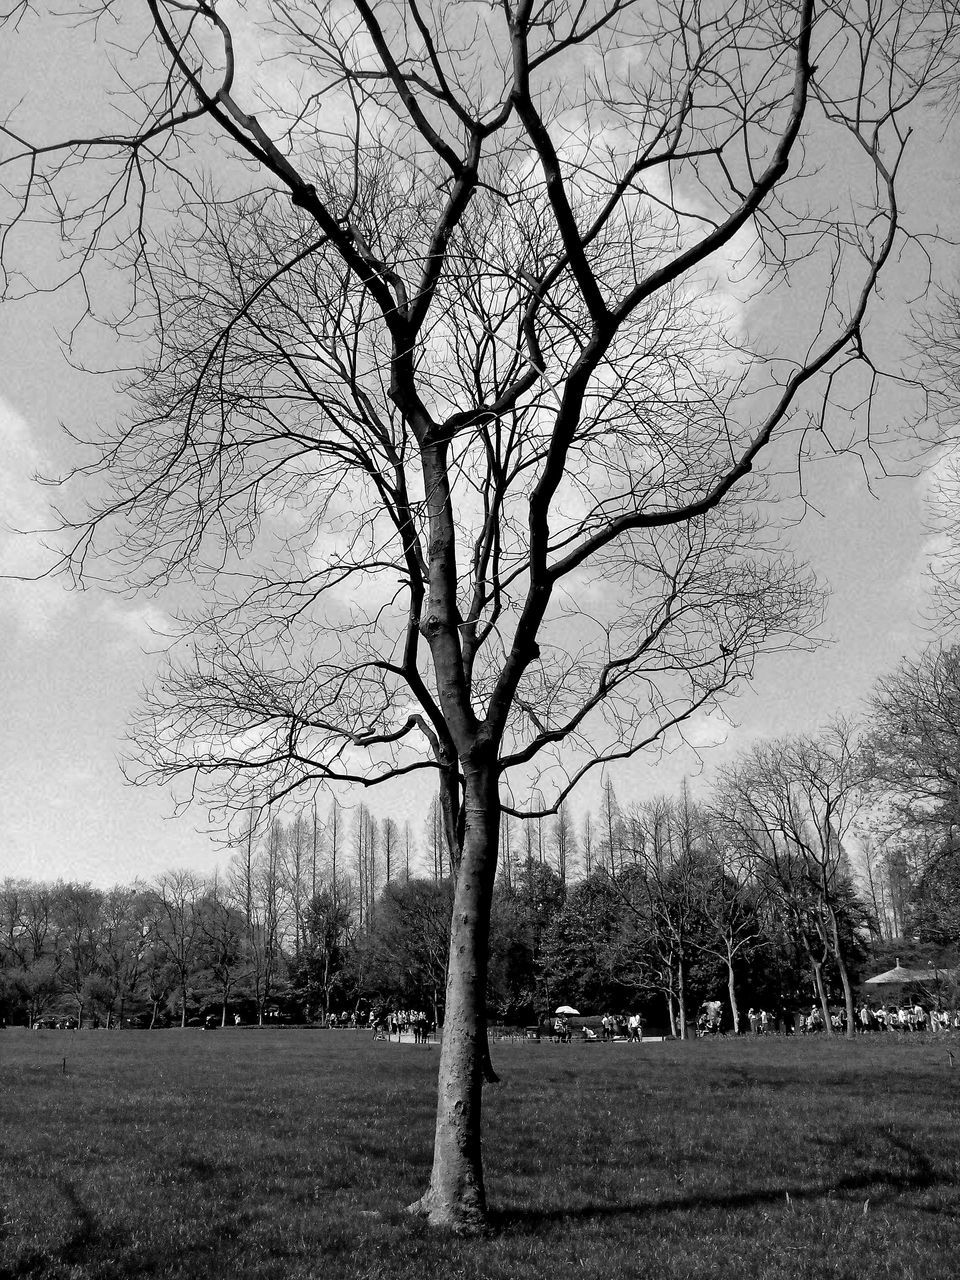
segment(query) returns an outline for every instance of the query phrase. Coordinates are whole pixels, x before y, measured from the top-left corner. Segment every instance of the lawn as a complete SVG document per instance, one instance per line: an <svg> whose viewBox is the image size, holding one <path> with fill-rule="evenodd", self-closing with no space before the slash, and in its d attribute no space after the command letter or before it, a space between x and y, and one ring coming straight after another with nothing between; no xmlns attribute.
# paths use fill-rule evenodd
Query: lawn
<svg viewBox="0 0 960 1280"><path fill-rule="evenodd" d="M486 1159L493 1229L476 1241L435 1234L400 1211L421 1192L428 1178L437 1050L372 1041L363 1033L316 1031L0 1032L0 1278L249 1277L291 1280L415 1276L422 1280L647 1276L689 1278L808 1277L952 1279L960 1269L960 1047L941 1043L882 1036L850 1045L813 1039L565 1046L501 1043L493 1053L504 1082L486 1091Z"/></svg>

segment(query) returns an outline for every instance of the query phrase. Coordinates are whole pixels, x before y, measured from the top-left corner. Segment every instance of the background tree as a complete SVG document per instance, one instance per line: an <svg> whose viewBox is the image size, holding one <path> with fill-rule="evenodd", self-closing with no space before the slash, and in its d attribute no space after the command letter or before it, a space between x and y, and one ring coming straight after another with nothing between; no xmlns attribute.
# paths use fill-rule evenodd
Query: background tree
<svg viewBox="0 0 960 1280"><path fill-rule="evenodd" d="M334 994L344 987L349 949L354 941L355 923L345 882L331 879L328 884L320 889L311 902L308 917L309 945L302 959L302 972L300 976L294 975L295 984L302 993L305 1002L322 1021L330 1016Z"/></svg>
<svg viewBox="0 0 960 1280"><path fill-rule="evenodd" d="M490 959L488 973L487 1008L489 1016L499 1021L513 1025L528 1025L537 1020L536 981L531 944L525 908L518 889L502 875L495 888L491 912Z"/></svg>
<svg viewBox="0 0 960 1280"><path fill-rule="evenodd" d="M856 1030L851 972L851 930L845 926L853 913L861 925L867 917L852 888L852 872L845 848L867 797L868 765L852 726L839 722L814 736L799 736L758 745L737 764L725 770L718 791L718 803L757 867L762 867L767 883L778 892L809 952L826 1027L830 1022L827 993L823 980L825 958L832 957L842 985L847 1018L846 1033L852 1039ZM820 943L813 943L810 925Z"/></svg>
<svg viewBox="0 0 960 1280"><path fill-rule="evenodd" d="M285 926L285 905L283 895L283 865L284 831L279 819L275 818L270 821L265 837L257 851L253 867L252 914L246 940L250 988L256 1007L258 1023L263 1025L272 1001L286 978L282 949Z"/></svg>
<svg viewBox="0 0 960 1280"><path fill-rule="evenodd" d="M55 891L49 884L4 880L0 896L0 909L2 913L2 954L6 986L11 1003L24 1008L28 1025L32 1026L55 1003L60 992L60 972L62 958L55 921L54 903Z"/></svg>
<svg viewBox="0 0 960 1280"><path fill-rule="evenodd" d="M554 861L561 881L565 884L572 876L576 851L576 839L574 827L567 802L560 803L553 825L552 836L552 845Z"/></svg>
<svg viewBox="0 0 960 1280"><path fill-rule="evenodd" d="M515 820L511 818L509 814L504 814L501 821L500 832L500 846L498 858L498 866L502 884L508 893L513 889L518 853L515 841Z"/></svg>
<svg viewBox="0 0 960 1280"><path fill-rule="evenodd" d="M688 988L690 970L698 949L694 941L702 926L702 879L710 871L698 838L698 817L685 787L677 803L663 797L632 809L627 818L620 821L617 839L623 871L614 881L622 889L622 900L646 935L648 951L655 961L654 968L667 1003L672 1033L686 1039L692 1010Z"/></svg>
<svg viewBox="0 0 960 1280"><path fill-rule="evenodd" d="M955 853L952 857L941 859L926 868L918 880L910 902L906 933L924 944L932 944L939 948L948 949L947 953L955 962L960 952L960 858Z"/></svg>
<svg viewBox="0 0 960 1280"><path fill-rule="evenodd" d="M448 962L450 912L453 894L451 881L414 879L403 883L394 882L386 886L378 902L372 932L366 976L370 988L378 991L382 1002L392 1003L394 1007L427 1011L435 1026L443 1022L443 1000Z"/></svg>
<svg viewBox="0 0 960 1280"><path fill-rule="evenodd" d="M638 990L651 984L645 965L645 948L638 932L635 914L625 911L620 887L601 869L569 889L559 906L555 909L544 933L539 960L543 988L560 1001L571 1004L582 1011L621 1011L629 1007L636 1008ZM553 1012L549 1004L544 1012Z"/></svg>
<svg viewBox="0 0 960 1280"><path fill-rule="evenodd" d="M103 893L90 884L58 883L54 895L54 919L58 937L58 949L62 957L59 978L61 990L69 993L74 1006L74 1015L78 1028L83 1025L84 1012L94 1001L94 981L97 976L100 958Z"/></svg>
<svg viewBox="0 0 960 1280"><path fill-rule="evenodd" d="M388 817L383 819L381 824L380 845L382 856L384 883L388 883L396 877L401 872L400 855L402 846L401 835L398 825L394 819Z"/></svg>
<svg viewBox="0 0 960 1280"><path fill-rule="evenodd" d="M354 817L353 836L354 874L357 888L358 924L360 928L371 928L378 881L378 830L376 820L367 805L360 805Z"/></svg>
<svg viewBox="0 0 960 1280"><path fill-rule="evenodd" d="M148 975L155 1018L160 1001L171 986L176 990L180 1027L186 1028L191 1004L192 983L199 969L199 952L202 940L201 918L202 880L187 869L178 869L163 873L149 888L149 937L151 954L148 963Z"/></svg>
<svg viewBox="0 0 960 1280"><path fill-rule="evenodd" d="M863 418L829 413L846 388L868 402L881 366L866 359L867 395L858 379L869 301L900 240L896 184L923 84L936 77L951 18L942 5L871 4L868 40L856 5L743 1L692 6L517 1L500 6L273 3L270 16L290 63L282 94L257 85L258 69L237 69L229 22L208 0L156 0L120 11L108 0L81 0L82 10L121 22L135 52L117 74L123 93L98 98L108 116L61 143L24 141L8 116L12 197L5 251L15 255L36 204L46 207L68 241L67 272L96 297L98 249L135 272L132 330L155 318L152 354L130 382L131 415L102 442L84 473L105 483L76 522L63 566L78 576L104 550L128 582L162 583L184 569L228 595L223 566L242 556L244 588L214 603L148 708L138 739L151 775L206 778L243 806L250 781L273 799L327 780L364 784L428 769L436 773L456 881L433 1174L420 1208L437 1224L476 1226L486 1213L479 1136L488 935L503 790L512 774L539 786L550 812L588 771L651 746L752 672L756 653L803 635L817 607L810 588L765 536L787 458L815 422L835 449L862 444ZM820 299L778 339L765 325L761 342L727 322L713 283L741 275L763 290L809 278ZM202 162L213 153L220 178L212 198Z"/></svg>
<svg viewBox="0 0 960 1280"><path fill-rule="evenodd" d="M533 1001L539 1018L548 1013L557 1002L554 998L550 969L544 965L544 947L551 923L564 902L565 888L556 871L532 853L527 855L516 876L516 897L521 916L534 984ZM529 823L526 830L535 837L536 827Z"/></svg>
<svg viewBox="0 0 960 1280"><path fill-rule="evenodd" d="M289 922L292 938L293 958L297 961L306 938L306 915L310 898L316 891L316 846L319 833L312 821L315 817L315 808L307 811L299 810L285 830L283 869L284 890L287 901Z"/></svg>
<svg viewBox="0 0 960 1280"><path fill-rule="evenodd" d="M141 886L117 886L107 892L102 901L98 967L104 998L107 1028L111 1027L111 1019L115 1018L117 1026L122 1026L126 1009L135 1000L141 978L141 968L148 937L147 921L149 902Z"/></svg>
<svg viewBox="0 0 960 1280"><path fill-rule="evenodd" d="M927 518L935 539L927 568L932 590L931 608L932 620L941 634L955 636L960 617L960 457L957 452L956 412L960 404L960 290L955 273L940 283L931 305L920 318L915 342L924 387L928 398L927 413L939 426L927 490ZM955 102L957 77L953 77L949 95ZM905 669L899 676L909 684L909 675Z"/></svg>
<svg viewBox="0 0 960 1280"><path fill-rule="evenodd" d="M248 936L246 919L228 885L222 883L220 877L215 876L198 902L199 939L196 964L204 971L211 1000L220 1005L220 1026L227 1026L228 1008L230 1001L249 972L249 957L246 943ZM294 964L303 947L303 937L298 933Z"/></svg>
<svg viewBox="0 0 960 1280"><path fill-rule="evenodd" d="M692 932L691 943L694 949L721 962L726 970L728 999L734 1033L740 1032L740 1016L737 995L737 970L743 971L752 951L763 938L764 881L753 875L748 853L738 846L735 833L725 836L722 814L708 811L703 816L704 858L693 886L700 926Z"/></svg>
<svg viewBox="0 0 960 1280"><path fill-rule="evenodd" d="M903 660L896 672L879 678L870 709L870 732L868 740L874 783L891 809L896 835L907 832L915 858L949 854L960 844L960 647L934 644L914 658Z"/></svg>

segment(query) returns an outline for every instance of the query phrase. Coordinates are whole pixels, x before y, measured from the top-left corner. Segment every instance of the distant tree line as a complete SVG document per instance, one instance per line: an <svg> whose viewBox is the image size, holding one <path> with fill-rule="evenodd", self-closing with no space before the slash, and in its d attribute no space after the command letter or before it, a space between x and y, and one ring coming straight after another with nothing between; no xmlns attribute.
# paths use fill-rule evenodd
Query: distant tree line
<svg viewBox="0 0 960 1280"><path fill-rule="evenodd" d="M880 683L864 730L839 721L816 734L758 743L721 772L702 801L688 791L622 806L610 781L603 786L599 808L576 824L566 805L550 818L503 822L487 1001L490 1019L517 1024L537 1020L561 1002L589 1011L640 1009L650 1021L684 1037L703 999L722 994L736 1029L748 1004L787 1013L817 1003L829 1028L829 1010L844 1004L851 1017L861 976L891 956L928 961L936 974L957 964L960 934L960 648L936 647ZM443 815L435 802L421 831L334 802L322 821L315 806L260 828L252 812L225 871L208 878L177 869L144 883L101 890L87 884L5 880L0 888L0 996L7 1021L32 1023L54 1017L109 1026L187 1025L202 1020L257 1022L314 1020L381 1007L421 1008L442 1022L452 889Z"/></svg>

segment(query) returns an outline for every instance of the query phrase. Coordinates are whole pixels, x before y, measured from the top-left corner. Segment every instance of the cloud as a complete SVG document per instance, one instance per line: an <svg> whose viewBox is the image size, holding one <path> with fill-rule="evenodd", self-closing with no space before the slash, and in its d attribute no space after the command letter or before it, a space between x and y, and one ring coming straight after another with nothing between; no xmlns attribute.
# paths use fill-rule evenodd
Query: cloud
<svg viewBox="0 0 960 1280"><path fill-rule="evenodd" d="M33 476L41 465L41 458L33 440L27 422L0 398L0 444L5 462L4 468L0 472L0 532L6 557L3 564L4 571L9 573L12 562L10 551L10 530L38 524L46 512Z"/></svg>
<svg viewBox="0 0 960 1280"><path fill-rule="evenodd" d="M51 526L51 511L45 490L36 482L35 475L53 470L37 443L28 421L0 397L0 454L6 462L0 472L0 619L14 634L33 642L50 638L81 610L114 653L134 647L154 652L164 649L176 631L168 614L154 602L136 605L106 596L67 590L61 578L44 576L56 559L49 540L36 531Z"/></svg>
<svg viewBox="0 0 960 1280"><path fill-rule="evenodd" d="M100 606L100 621L107 631L112 649L121 650L133 645L148 652L158 652L166 649L179 633L177 628L167 613L154 602L134 606L111 599L105 599Z"/></svg>
<svg viewBox="0 0 960 1280"><path fill-rule="evenodd" d="M693 716L684 724L683 737L685 742L697 750L719 747L725 745L730 735L733 726L727 715L720 708Z"/></svg>
<svg viewBox="0 0 960 1280"><path fill-rule="evenodd" d="M0 455L5 460L0 475L0 618L12 622L17 632L34 639L49 634L62 615L72 607L71 598L59 581L40 576L51 566L53 558L41 535L33 531L41 529L50 522L50 511L43 491L35 479L37 472L45 470L45 460L38 448L28 422L5 401L0 398Z"/></svg>
<svg viewBox="0 0 960 1280"><path fill-rule="evenodd" d="M919 612L927 611L932 606L933 580L939 576L949 582L956 579L956 545L957 524L952 514L960 481L960 447L949 445L942 449L932 463L921 472L912 487L916 513L927 529L917 547L916 552L901 579L901 586L911 606Z"/></svg>

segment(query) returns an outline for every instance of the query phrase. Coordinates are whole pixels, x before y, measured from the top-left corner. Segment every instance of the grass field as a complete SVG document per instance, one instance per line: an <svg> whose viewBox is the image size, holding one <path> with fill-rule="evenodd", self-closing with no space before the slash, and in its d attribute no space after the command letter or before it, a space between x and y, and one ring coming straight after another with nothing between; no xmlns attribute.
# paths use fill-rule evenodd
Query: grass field
<svg viewBox="0 0 960 1280"><path fill-rule="evenodd" d="M305 1278L416 1277L420 1280L647 1276L696 1278L791 1277L940 1280L960 1273L960 1045L950 1066L945 1042L920 1043L891 1036L849 1044L808 1040L727 1041L613 1046L502 1044L493 1053L504 1082L486 1092L486 1159L493 1228L486 1237L469 1241L433 1233L400 1211L423 1190L428 1176L438 1050L378 1042L349 1032L7 1032L0 1033L0 1277L207 1277Z"/></svg>

